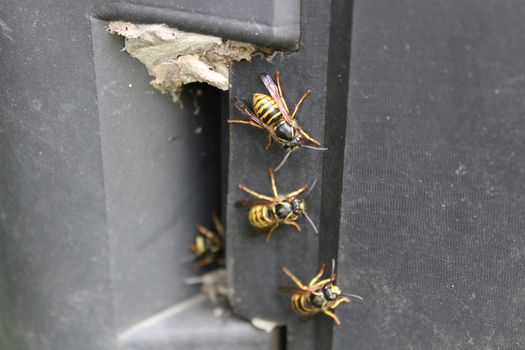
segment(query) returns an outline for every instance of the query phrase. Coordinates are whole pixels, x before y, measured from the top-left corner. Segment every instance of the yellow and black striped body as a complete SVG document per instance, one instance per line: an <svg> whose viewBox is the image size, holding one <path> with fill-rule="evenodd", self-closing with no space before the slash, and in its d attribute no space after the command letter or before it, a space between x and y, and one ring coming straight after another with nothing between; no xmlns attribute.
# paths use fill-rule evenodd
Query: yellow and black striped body
<svg viewBox="0 0 525 350"><path fill-rule="evenodd" d="M201 225L197 225L197 229L200 233L195 238L193 243L189 247L194 254L197 261L194 267L202 267L208 265L215 265L224 266L224 248L225 244L224 239L224 229L215 211L212 215L216 230L215 232Z"/></svg>
<svg viewBox="0 0 525 350"><path fill-rule="evenodd" d="M308 317L312 316L321 311L333 309L336 302L339 298L341 291L337 286L329 282L310 292L305 294L301 293L294 293L291 297L291 306L294 311L301 316Z"/></svg>
<svg viewBox="0 0 525 350"><path fill-rule="evenodd" d="M309 318L318 313L322 313L332 318L337 325L341 324L340 320L334 312L337 307L342 303L350 303L349 296L353 296L362 300L362 298L356 295L346 294L342 294L341 290L335 283L336 276L335 272L335 261L332 259L332 272L329 278L321 279L324 273L325 266L321 264L321 269L315 277L311 279L310 283L306 285L290 271L285 266L282 271L293 280L298 288L293 288L281 287L282 291L291 292L291 307L294 312L305 318Z"/></svg>
<svg viewBox="0 0 525 350"><path fill-rule="evenodd" d="M191 249L199 259L204 259L209 256L219 256L223 254L224 246L224 240L221 236L217 235L213 237L208 237L200 235L200 236L195 237L195 239Z"/></svg>
<svg viewBox="0 0 525 350"><path fill-rule="evenodd" d="M291 201L282 201L275 204L257 204L252 206L248 214L248 219L251 225L258 229L268 229L286 220L295 221L300 217L296 212L298 210L304 210L304 201L295 199Z"/></svg>
<svg viewBox="0 0 525 350"><path fill-rule="evenodd" d="M253 110L259 119L274 130L277 141L288 148L296 148L302 141L301 135L297 132L293 126L286 122L282 115L282 113L279 109L276 102L269 96L261 93L257 93L253 95Z"/></svg>
<svg viewBox="0 0 525 350"><path fill-rule="evenodd" d="M312 294L293 294L291 297L291 306L294 312L304 317L310 317L318 313L322 308L313 305L310 299Z"/></svg>
<svg viewBox="0 0 525 350"><path fill-rule="evenodd" d="M279 222L278 218L274 214L271 206L263 204L253 205L248 214L248 220L252 226L258 229L268 229L272 227Z"/></svg>
<svg viewBox="0 0 525 350"><path fill-rule="evenodd" d="M269 96L265 94L259 93L255 93L253 96L253 109L255 113L259 118L262 121L267 125L271 127L277 126L282 119L282 114L277 105L275 101Z"/></svg>

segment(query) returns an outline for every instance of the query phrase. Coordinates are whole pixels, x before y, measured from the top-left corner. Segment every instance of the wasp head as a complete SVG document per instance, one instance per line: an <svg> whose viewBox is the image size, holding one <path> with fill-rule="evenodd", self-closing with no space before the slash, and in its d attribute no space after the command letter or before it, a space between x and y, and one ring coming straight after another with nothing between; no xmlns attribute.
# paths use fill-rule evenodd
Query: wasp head
<svg viewBox="0 0 525 350"><path fill-rule="evenodd" d="M303 138L301 134L297 133L296 133L292 140L288 141L284 146L286 149L294 151L302 147L303 145Z"/></svg>
<svg viewBox="0 0 525 350"><path fill-rule="evenodd" d="M304 211L305 209L305 205L304 200L298 198L294 198L290 201L293 213L297 215L301 215Z"/></svg>

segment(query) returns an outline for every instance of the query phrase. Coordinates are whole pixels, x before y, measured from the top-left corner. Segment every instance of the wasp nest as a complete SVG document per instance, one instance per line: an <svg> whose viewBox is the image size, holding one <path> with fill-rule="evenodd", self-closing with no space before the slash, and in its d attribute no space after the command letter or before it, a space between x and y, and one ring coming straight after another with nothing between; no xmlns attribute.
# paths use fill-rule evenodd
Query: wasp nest
<svg viewBox="0 0 525 350"><path fill-rule="evenodd" d="M183 85L194 82L204 82L223 90L229 90L229 68L234 61L246 60L250 61L256 49L255 45L234 41L221 39L217 37L186 32L161 24L149 25L118 21L108 23L108 32L120 35L125 38L124 50L144 64L150 73L155 79L151 81L152 86L164 93L170 94L176 102Z"/></svg>

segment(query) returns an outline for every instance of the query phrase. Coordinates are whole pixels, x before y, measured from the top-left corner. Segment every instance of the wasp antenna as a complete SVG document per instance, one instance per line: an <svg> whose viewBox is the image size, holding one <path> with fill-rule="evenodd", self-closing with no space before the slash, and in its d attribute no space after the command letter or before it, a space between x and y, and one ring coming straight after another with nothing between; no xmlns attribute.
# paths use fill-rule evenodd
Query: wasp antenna
<svg viewBox="0 0 525 350"><path fill-rule="evenodd" d="M358 299L362 301L364 300L361 296L353 294L341 294L341 295L349 297L352 297Z"/></svg>
<svg viewBox="0 0 525 350"><path fill-rule="evenodd" d="M332 265L331 278L334 279L336 278L334 278L335 274L336 264L335 259L332 259Z"/></svg>
<svg viewBox="0 0 525 350"><path fill-rule="evenodd" d="M285 164L292 152L292 150L289 150L285 155L284 157L278 166L275 168L274 173L275 173Z"/></svg>
<svg viewBox="0 0 525 350"><path fill-rule="evenodd" d="M317 183L317 179L314 179L314 180L311 186L310 187L310 188L305 195L306 196L308 196L312 191L316 185Z"/></svg>
<svg viewBox="0 0 525 350"><path fill-rule="evenodd" d="M314 230L316 234L317 232L318 234L318 229L316 227L314 223L311 219L304 210L303 213L305 217L308 221Z"/></svg>
<svg viewBox="0 0 525 350"><path fill-rule="evenodd" d="M328 148L320 147L316 147L308 145L304 145L301 147L303 147L314 150L319 151L324 151L328 150Z"/></svg>

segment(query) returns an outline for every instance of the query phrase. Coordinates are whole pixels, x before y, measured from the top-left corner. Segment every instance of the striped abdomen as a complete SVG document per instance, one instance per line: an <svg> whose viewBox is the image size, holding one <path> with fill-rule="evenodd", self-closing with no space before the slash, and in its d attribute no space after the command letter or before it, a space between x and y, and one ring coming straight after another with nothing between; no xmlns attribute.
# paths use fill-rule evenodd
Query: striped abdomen
<svg viewBox="0 0 525 350"><path fill-rule="evenodd" d="M270 126L278 125L282 114L278 107L276 103L270 96L261 93L257 93L253 95L253 109L256 115L266 124Z"/></svg>
<svg viewBox="0 0 525 350"><path fill-rule="evenodd" d="M270 207L266 205L254 205L250 210L248 214L248 218L251 225L255 227L260 229L264 229L272 227L278 221L275 217Z"/></svg>
<svg viewBox="0 0 525 350"><path fill-rule="evenodd" d="M313 305L310 299L312 295L308 294L304 295L305 294L293 294L291 297L291 305L293 310L297 313L303 316L310 316L320 311L320 308Z"/></svg>

